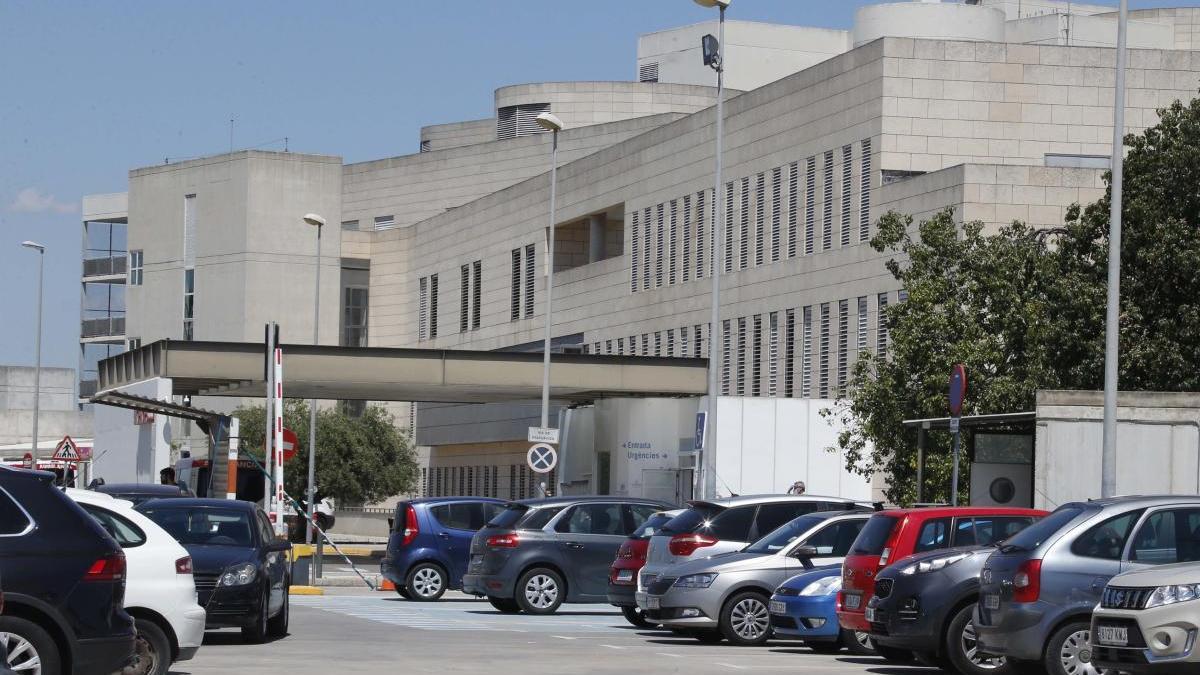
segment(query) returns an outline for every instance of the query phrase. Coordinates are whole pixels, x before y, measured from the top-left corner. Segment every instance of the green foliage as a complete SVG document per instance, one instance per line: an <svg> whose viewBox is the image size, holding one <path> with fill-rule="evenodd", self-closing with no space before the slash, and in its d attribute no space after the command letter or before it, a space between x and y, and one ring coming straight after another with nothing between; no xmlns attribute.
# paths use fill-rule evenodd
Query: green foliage
<svg viewBox="0 0 1200 675"><path fill-rule="evenodd" d="M315 481L319 490L344 505L369 503L412 490L417 484L419 470L409 437L395 428L391 415L380 406L368 406L364 414L357 418L345 414L340 407L318 409ZM285 488L294 498L303 499L307 489L309 409L306 401L287 399L284 410L284 426L297 433L299 447L296 457L285 463ZM242 453L249 451L257 460L262 461L264 441L264 406L240 407L233 415L239 418Z"/></svg>

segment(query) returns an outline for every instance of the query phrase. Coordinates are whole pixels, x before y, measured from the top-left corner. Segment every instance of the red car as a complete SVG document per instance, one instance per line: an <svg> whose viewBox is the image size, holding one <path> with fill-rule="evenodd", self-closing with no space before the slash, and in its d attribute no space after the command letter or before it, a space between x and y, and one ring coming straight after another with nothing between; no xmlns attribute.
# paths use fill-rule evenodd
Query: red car
<svg viewBox="0 0 1200 675"><path fill-rule="evenodd" d="M634 626L645 627L655 625L646 619L643 611L638 608L635 601L638 573L646 563L649 540L665 523L684 511L681 509L656 513L644 522L620 547L610 570L607 596L610 603L620 608L625 618Z"/></svg>
<svg viewBox="0 0 1200 675"><path fill-rule="evenodd" d="M836 607L840 625L845 629L864 632L871 630L864 611L873 595L875 575L889 564L916 553L961 546L988 545L1004 540L1048 513L1040 510L1017 508L979 507L934 507L889 510L876 513L866 524L855 541L842 566L842 590L838 593Z"/></svg>

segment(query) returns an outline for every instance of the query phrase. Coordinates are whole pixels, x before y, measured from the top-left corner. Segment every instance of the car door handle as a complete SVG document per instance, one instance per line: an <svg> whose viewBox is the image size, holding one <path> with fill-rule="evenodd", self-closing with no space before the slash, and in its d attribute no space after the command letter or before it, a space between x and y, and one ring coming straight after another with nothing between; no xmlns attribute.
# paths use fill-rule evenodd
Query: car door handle
<svg viewBox="0 0 1200 675"><path fill-rule="evenodd" d="M438 536L443 539L449 539L450 537L449 533L443 532L439 532Z"/></svg>
<svg viewBox="0 0 1200 675"><path fill-rule="evenodd" d="M576 542L564 542L563 545L568 548L579 550L583 549L584 545L580 543Z"/></svg>

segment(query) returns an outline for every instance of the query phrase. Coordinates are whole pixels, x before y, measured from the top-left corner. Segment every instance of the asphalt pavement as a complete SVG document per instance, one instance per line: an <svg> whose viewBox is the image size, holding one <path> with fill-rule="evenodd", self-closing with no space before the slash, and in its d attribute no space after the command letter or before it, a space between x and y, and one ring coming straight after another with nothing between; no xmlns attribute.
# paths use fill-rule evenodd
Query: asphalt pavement
<svg viewBox="0 0 1200 675"><path fill-rule="evenodd" d="M396 672L507 673L561 675L565 673L689 673L871 673L877 675L934 675L938 670L890 665L879 658L817 655L793 642L772 642L763 647L706 646L693 639L677 637L670 632L632 628L611 605L567 605L554 616L502 615L485 602L452 592L442 602L430 604L404 601L394 594L353 589L328 589L324 596L292 596L290 636L261 645L244 645L238 631L210 631L195 660L176 664L171 672L178 675L273 674L326 674L347 675Z"/></svg>

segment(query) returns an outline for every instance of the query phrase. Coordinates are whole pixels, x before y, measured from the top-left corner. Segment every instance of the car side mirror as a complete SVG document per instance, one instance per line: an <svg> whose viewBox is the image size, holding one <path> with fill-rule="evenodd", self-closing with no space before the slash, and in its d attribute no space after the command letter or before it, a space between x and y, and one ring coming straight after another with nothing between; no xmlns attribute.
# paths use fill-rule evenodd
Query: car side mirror
<svg viewBox="0 0 1200 675"><path fill-rule="evenodd" d="M276 540L269 542L265 548L266 552L281 552L290 550L292 546L290 542L285 539L280 540Z"/></svg>
<svg viewBox="0 0 1200 675"><path fill-rule="evenodd" d="M810 558L818 556L819 552L817 546L805 545L801 545L792 551L792 557L799 558Z"/></svg>

